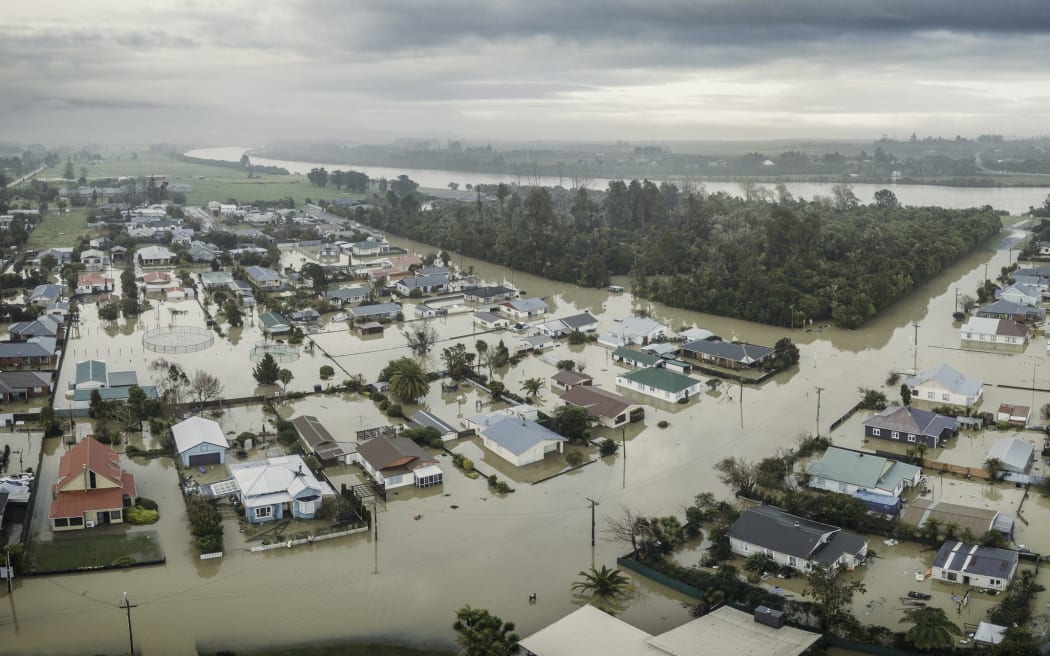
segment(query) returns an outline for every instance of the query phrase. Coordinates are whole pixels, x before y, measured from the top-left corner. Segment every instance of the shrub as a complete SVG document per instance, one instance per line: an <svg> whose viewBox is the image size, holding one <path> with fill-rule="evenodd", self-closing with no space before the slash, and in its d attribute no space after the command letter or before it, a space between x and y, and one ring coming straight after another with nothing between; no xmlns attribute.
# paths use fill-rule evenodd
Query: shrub
<svg viewBox="0 0 1050 656"><path fill-rule="evenodd" d="M385 399L379 403L379 410L385 413L391 407L391 403Z"/></svg>
<svg viewBox="0 0 1050 656"><path fill-rule="evenodd" d="M159 517L159 511L155 509L150 509L140 506L136 506L125 510L125 521L130 524L135 525L141 525L152 524L158 521Z"/></svg>
<svg viewBox="0 0 1050 656"><path fill-rule="evenodd" d="M323 379L328 379L334 375L334 368L329 365L324 365L320 367L320 377Z"/></svg>
<svg viewBox="0 0 1050 656"><path fill-rule="evenodd" d="M468 458L464 458L460 465L465 471L472 471L474 468L474 464L472 460Z"/></svg>
<svg viewBox="0 0 1050 656"><path fill-rule="evenodd" d="M150 510L158 510L158 504L153 500L148 498L142 497L137 497L136 502L136 506L140 506L145 509Z"/></svg>
<svg viewBox="0 0 1050 656"><path fill-rule="evenodd" d="M610 439L604 439L599 446L599 451L602 457L606 456L615 455L619 449L619 443Z"/></svg>
<svg viewBox="0 0 1050 656"><path fill-rule="evenodd" d="M666 420L662 420L657 423L659 428L664 429L668 427L670 423Z"/></svg>
<svg viewBox="0 0 1050 656"><path fill-rule="evenodd" d="M401 404L391 404L386 410L386 414L390 417L403 417L403 410Z"/></svg>
<svg viewBox="0 0 1050 656"><path fill-rule="evenodd" d="M462 454L458 453L452 453L452 459L454 466L459 467L463 467L463 464L466 459Z"/></svg>
<svg viewBox="0 0 1050 656"><path fill-rule="evenodd" d="M278 431L277 438L278 442L286 446L290 446L298 441L298 434L294 428L283 428Z"/></svg>
<svg viewBox="0 0 1050 656"><path fill-rule="evenodd" d="M129 567L135 564L137 561L134 557L130 556L122 556L118 558L113 562L113 566L124 567Z"/></svg>
<svg viewBox="0 0 1050 656"><path fill-rule="evenodd" d="M432 437L427 443L428 446L435 449L443 449L443 440L439 437Z"/></svg>
<svg viewBox="0 0 1050 656"><path fill-rule="evenodd" d="M584 456L582 452L577 449L571 449L565 453L565 459L568 464L573 467L580 466L584 460Z"/></svg>

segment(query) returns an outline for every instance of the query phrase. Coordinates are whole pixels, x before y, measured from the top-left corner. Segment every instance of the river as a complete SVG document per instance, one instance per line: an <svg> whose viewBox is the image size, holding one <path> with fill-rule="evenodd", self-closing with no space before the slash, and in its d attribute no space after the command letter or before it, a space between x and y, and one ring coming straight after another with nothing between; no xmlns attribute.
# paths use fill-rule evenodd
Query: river
<svg viewBox="0 0 1050 656"><path fill-rule="evenodd" d="M794 331L649 304L631 296L561 284L454 254L454 263L490 281L506 281L548 300L553 317L588 309L598 317L603 332L642 307L673 328L696 324L725 336L767 345L788 334L800 346L801 365L754 389L723 385L683 406L648 403L645 422L631 426L626 435L627 457L608 458L535 486L529 482L556 462L515 473L468 440L452 447L509 480L516 492L503 497L492 494L482 481L468 479L444 458L445 488L394 494L380 518L380 542L365 535L258 554L244 553L235 522L226 523L228 555L221 560L199 561L192 546L171 460L137 460L127 465L136 474L140 493L161 503L162 520L151 528L163 543L167 565L118 571L20 579L0 607L0 654L118 652L127 646L126 617L116 604L125 590L131 596L136 643L143 653L194 654L197 647L231 649L349 637L451 646L454 610L468 603L514 621L524 636L567 614L581 602L569 589L579 572L593 564L613 565L626 546L602 539L603 517L626 507L648 514L677 514L699 491L727 494L711 466L727 454L757 461L820 426L821 433L858 399L858 387L876 387L895 399L898 389L884 383L889 371L947 363L986 382L985 410L1009 401L1040 406L1050 401L1050 393L1014 390L998 385L1050 388L1046 349L1039 339L1022 355L1006 356L958 350L958 330L952 319L957 289L971 294L987 267L995 272L1012 257L1006 249L986 248L971 254L857 330ZM111 369L135 369L142 381L150 379L148 364L156 355L142 350L142 330L173 322L202 325L204 317L194 301L162 302L138 321L100 326L93 304L83 304L81 335L73 339L57 388L64 389L76 360L97 356L111 361ZM365 340L331 324L314 339L332 358L316 352L284 365L295 373L289 390L311 390L320 365L330 363L371 379L388 360L408 353L403 335L390 328L382 338ZM221 375L229 398L256 392L247 353L263 335L250 321L204 351L176 357L186 370L204 369ZM530 376L550 380L555 359L574 358L601 385L611 390L619 370L601 345L559 346L544 357L529 357L495 375L513 390ZM282 404L281 415L314 414L340 439L352 439L352 431L386 422L372 402L353 396L319 396ZM632 575L634 594L621 618L646 631L659 633L689 621L680 596ZM908 551L900 562L888 558L878 571L890 572L856 608L907 589L912 559L931 556ZM435 385L425 404L444 420L458 424L480 398L474 392L445 394ZM1026 508L1031 525L1020 526L1019 540L1038 552L1050 551L1050 522L1043 520L1048 504L1033 499ZM257 407L228 410L219 420L227 434L258 428L267 418ZM460 314L434 323L443 339L473 343L469 316ZM47 441L43 478L55 470L62 446L54 439ZM1014 496L983 493L973 496L1013 513ZM835 441L859 447L856 422L836 430ZM979 447L961 443L953 447L960 462L971 462L982 455ZM589 498L599 501L597 546L591 548ZM898 628L896 609L885 608L867 618ZM560 401L547 384L538 404L550 412ZM429 246L394 238L392 243L420 253L433 252ZM285 252L285 264L301 263L299 252ZM914 321L919 323L919 349L913 350ZM33 529L46 537L46 521L38 521ZM431 354L428 367L441 367L439 355ZM957 488L945 483L943 493L948 500ZM46 494L36 517L46 517ZM512 335L484 336L490 343ZM971 190L929 188L946 193Z"/></svg>
<svg viewBox="0 0 1050 656"><path fill-rule="evenodd" d="M871 203L876 190L890 188L903 205L964 208L988 205L1018 215L1041 205L1050 193L1050 187L954 187L931 185L882 185L859 183L850 185L862 203ZM294 174L305 174L314 167L324 167L328 170L357 170L375 178L395 179L403 173L424 187L443 189L452 181L463 187L467 184L530 183L520 176L425 169L401 169L353 164L338 164L269 159L252 157L252 162L257 165L282 167ZM240 161L242 155L251 149L243 147L217 147L188 151L186 156L223 161ZM794 196L810 199L817 196L830 197L835 183L789 182L785 184ZM703 187L709 192L723 192L733 195L741 195L740 183L707 181L680 176L672 178L675 183L690 182ZM569 185L570 178L546 177L528 179L544 186ZM605 189L609 179L593 178L586 185L592 189ZM759 183L771 191L776 183Z"/></svg>

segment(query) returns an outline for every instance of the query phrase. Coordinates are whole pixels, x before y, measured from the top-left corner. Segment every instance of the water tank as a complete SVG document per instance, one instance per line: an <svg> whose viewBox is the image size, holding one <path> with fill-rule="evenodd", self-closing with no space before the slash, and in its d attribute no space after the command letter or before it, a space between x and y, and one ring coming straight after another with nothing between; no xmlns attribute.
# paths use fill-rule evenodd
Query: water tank
<svg viewBox="0 0 1050 656"><path fill-rule="evenodd" d="M763 606L759 606L754 611L754 620L761 624L775 628L781 628L785 623L785 617L783 611L773 609Z"/></svg>

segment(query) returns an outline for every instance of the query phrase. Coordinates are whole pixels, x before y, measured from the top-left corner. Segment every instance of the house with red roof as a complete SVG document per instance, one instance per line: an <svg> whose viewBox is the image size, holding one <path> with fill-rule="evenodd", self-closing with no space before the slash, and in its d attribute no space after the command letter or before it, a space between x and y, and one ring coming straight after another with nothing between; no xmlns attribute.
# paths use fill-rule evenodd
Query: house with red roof
<svg viewBox="0 0 1050 656"><path fill-rule="evenodd" d="M52 487L53 499L49 515L53 531L80 530L110 523L124 523L124 508L129 506L136 495L135 481L131 473L122 470L117 452L88 436L73 447L61 457L57 482Z"/></svg>

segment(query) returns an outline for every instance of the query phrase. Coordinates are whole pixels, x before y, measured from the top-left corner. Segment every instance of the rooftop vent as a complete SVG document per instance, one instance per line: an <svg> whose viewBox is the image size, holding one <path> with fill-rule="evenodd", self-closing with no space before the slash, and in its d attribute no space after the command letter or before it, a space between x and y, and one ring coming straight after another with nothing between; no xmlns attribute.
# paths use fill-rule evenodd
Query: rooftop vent
<svg viewBox="0 0 1050 656"><path fill-rule="evenodd" d="M774 628L778 629L784 626L786 619L783 611L776 610L763 606L758 606L754 611L753 617L755 622Z"/></svg>

